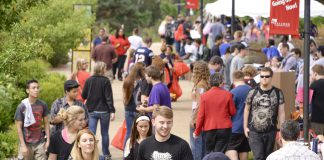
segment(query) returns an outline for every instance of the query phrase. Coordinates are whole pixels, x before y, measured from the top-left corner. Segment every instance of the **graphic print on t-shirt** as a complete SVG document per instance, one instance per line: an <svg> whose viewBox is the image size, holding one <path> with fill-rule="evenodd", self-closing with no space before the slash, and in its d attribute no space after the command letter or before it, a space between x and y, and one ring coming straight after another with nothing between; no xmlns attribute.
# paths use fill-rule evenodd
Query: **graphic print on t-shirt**
<svg viewBox="0 0 324 160"><path fill-rule="evenodd" d="M261 94L260 92L257 93L254 98L252 104L253 107L251 109L252 112L251 117L251 123L253 127L256 131L262 132L267 130L272 127L275 126L273 118L275 118L277 114L277 108L278 104L277 97L274 90L270 93L271 94L265 93Z"/></svg>
<svg viewBox="0 0 324 160"><path fill-rule="evenodd" d="M167 153L163 153L156 151L154 151L151 156L150 160L172 160L172 155L170 153L166 152Z"/></svg>

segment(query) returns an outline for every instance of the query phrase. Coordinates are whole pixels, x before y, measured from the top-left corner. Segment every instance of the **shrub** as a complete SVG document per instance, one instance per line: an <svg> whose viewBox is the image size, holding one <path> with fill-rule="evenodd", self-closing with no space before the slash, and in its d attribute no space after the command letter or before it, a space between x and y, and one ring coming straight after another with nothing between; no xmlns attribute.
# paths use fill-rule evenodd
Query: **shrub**
<svg viewBox="0 0 324 160"><path fill-rule="evenodd" d="M8 131L10 124L14 123L13 122L13 116L15 112L17 104L19 103L21 99L24 95L23 92L16 87L14 78L11 77L2 73L0 73L0 121L0 132Z"/></svg>
<svg viewBox="0 0 324 160"><path fill-rule="evenodd" d="M52 103L58 98L60 98L64 96L64 88L63 86L66 79L66 77L65 76L58 73L53 73L49 74L45 77L38 82L40 82L41 92L39 97L46 102L50 110L50 108Z"/></svg>
<svg viewBox="0 0 324 160"><path fill-rule="evenodd" d="M24 62L21 63L16 70L16 75L19 88L20 86L23 90L25 87L25 85L28 80L33 79L39 80L45 77L46 75L47 69L48 71L50 64L44 61L45 60L38 59L34 59L36 60L31 60Z"/></svg>
<svg viewBox="0 0 324 160"><path fill-rule="evenodd" d="M18 135L17 130L15 125L11 125L9 130L6 132L0 132L0 159L4 159L10 157L16 157L18 152Z"/></svg>

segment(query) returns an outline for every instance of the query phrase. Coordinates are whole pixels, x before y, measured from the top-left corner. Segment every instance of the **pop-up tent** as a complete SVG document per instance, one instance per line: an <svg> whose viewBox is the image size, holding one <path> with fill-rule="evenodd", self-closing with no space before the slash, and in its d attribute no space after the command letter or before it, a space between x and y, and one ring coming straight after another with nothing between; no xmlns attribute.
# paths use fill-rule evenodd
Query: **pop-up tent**
<svg viewBox="0 0 324 160"><path fill-rule="evenodd" d="M242 17L244 16L257 17L255 16L269 17L270 15L270 0L235 0L235 15ZM219 0L213 3L208 3L205 8L206 12L214 16L218 16L222 15L231 16L232 12L232 0ZM311 9L310 14L311 12L311 17L320 16L324 16L324 5L314 0L311 0ZM299 13L300 17L304 17L304 0L300 0L300 11Z"/></svg>

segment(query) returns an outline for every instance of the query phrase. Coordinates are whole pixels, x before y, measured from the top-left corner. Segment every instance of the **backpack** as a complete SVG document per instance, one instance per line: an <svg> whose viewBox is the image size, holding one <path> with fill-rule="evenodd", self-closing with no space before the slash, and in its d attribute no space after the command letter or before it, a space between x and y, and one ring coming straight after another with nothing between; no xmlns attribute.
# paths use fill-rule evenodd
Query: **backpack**
<svg viewBox="0 0 324 160"><path fill-rule="evenodd" d="M167 23L165 29L165 34L164 34L166 38L174 38L173 33L173 24L169 23Z"/></svg>
<svg viewBox="0 0 324 160"><path fill-rule="evenodd" d="M208 63L211 57L211 51L207 46L203 46L203 55L201 55L200 59L201 59L206 62Z"/></svg>
<svg viewBox="0 0 324 160"><path fill-rule="evenodd" d="M277 99L277 103L279 106L280 98L280 89L277 88L273 86L273 88L271 90L275 90L275 92ZM252 105L253 100L258 91L261 90L259 85L256 87L255 88L250 100L250 104ZM271 93L273 91L269 92Z"/></svg>

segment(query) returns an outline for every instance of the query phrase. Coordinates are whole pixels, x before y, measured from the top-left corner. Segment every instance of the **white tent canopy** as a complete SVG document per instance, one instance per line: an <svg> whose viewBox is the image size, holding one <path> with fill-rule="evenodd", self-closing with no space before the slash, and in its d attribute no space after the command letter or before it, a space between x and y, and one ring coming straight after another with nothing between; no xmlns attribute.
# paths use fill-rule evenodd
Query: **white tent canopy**
<svg viewBox="0 0 324 160"><path fill-rule="evenodd" d="M257 17L255 16L269 17L270 15L270 0L235 0L235 15L242 17L244 16ZM232 12L232 1L230 0L219 0L213 3L208 3L205 8L206 12L214 16L219 16L223 14L224 15L231 16ZM324 16L324 5L314 0L310 0L311 2L311 12L310 12L312 17L319 16ZM300 0L300 10L299 15L300 17L304 17L304 0Z"/></svg>

